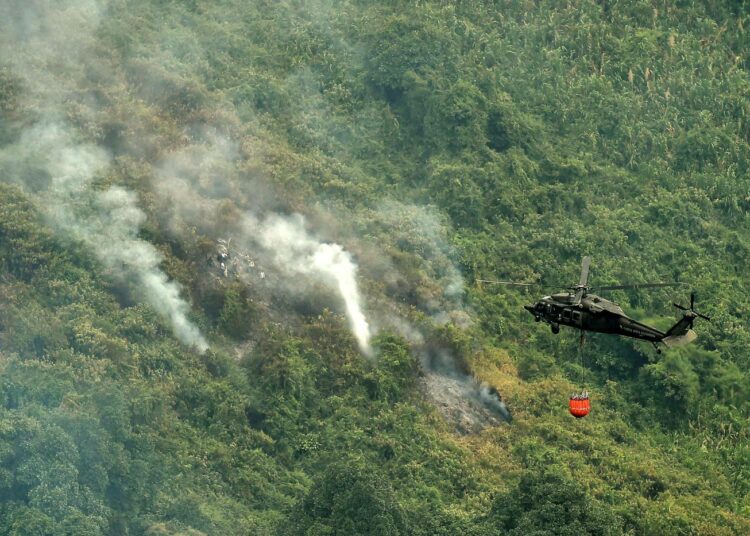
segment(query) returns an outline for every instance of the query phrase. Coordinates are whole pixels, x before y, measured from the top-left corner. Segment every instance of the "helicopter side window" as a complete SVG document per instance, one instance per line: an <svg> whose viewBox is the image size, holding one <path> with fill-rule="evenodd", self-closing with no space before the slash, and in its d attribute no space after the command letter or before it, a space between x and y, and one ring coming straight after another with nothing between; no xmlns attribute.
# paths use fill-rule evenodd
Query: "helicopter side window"
<svg viewBox="0 0 750 536"><path fill-rule="evenodd" d="M568 320L568 322L571 318L571 311L568 309L564 309L562 313L562 316L563 320Z"/></svg>
<svg viewBox="0 0 750 536"><path fill-rule="evenodd" d="M581 312L579 311L573 311L572 316L573 321L576 323L580 323L581 319Z"/></svg>

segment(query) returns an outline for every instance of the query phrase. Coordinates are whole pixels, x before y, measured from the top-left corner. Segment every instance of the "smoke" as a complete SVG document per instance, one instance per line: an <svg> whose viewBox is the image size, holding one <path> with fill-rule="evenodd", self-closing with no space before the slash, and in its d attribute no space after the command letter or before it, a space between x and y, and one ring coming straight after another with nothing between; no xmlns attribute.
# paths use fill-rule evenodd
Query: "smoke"
<svg viewBox="0 0 750 536"><path fill-rule="evenodd" d="M410 296L414 301L413 305L428 314L437 322L441 324L452 322L467 328L471 323L464 305L464 283L462 275L454 261L457 256L449 241L448 228L442 216L432 207L410 205L390 200L382 202L374 216L385 231L387 239L393 248L398 249L403 269L397 264L393 269L399 275L390 277L391 280L403 279L394 287L404 286L410 290Z"/></svg>
<svg viewBox="0 0 750 536"><path fill-rule="evenodd" d="M169 280L159 267L163 258L153 245L139 238L138 233L147 216L137 207L137 195L116 185L102 190L95 188L95 180L109 167L110 159L106 151L95 145L78 142L70 129L60 124L41 124L26 130L18 143L9 146L0 152L0 171L13 182L22 186L35 197L48 222L62 237L82 243L93 253L111 277L120 282L132 285L139 298L145 300L167 321L180 341L202 352L209 347L200 332L187 318L189 307L180 296L180 287Z"/></svg>
<svg viewBox="0 0 750 536"><path fill-rule="evenodd" d="M492 387L485 383L481 383L478 393L480 400L488 407L492 408L508 422L512 421L512 416L507 408L507 407L500 397L499 393L496 388Z"/></svg>
<svg viewBox="0 0 750 536"><path fill-rule="evenodd" d="M362 352L368 356L372 354L370 343L370 327L362 310L362 301L356 281L357 267L350 254L337 244L323 243L310 236L306 230L303 217L299 213L286 218L274 214L267 217L258 230L258 242L273 255L275 265L289 273L316 277L337 290L344 302L347 316L352 331Z"/></svg>
<svg viewBox="0 0 750 536"><path fill-rule="evenodd" d="M419 358L424 374L423 384L426 392L446 419L455 423L458 433L475 433L490 425L496 425L503 421L508 422L512 421L512 416L502 399L497 389L484 382L479 383L475 377L463 371L453 353L445 347L429 341L435 337L427 337L414 328L410 330L419 334L412 342L412 350Z"/></svg>
<svg viewBox="0 0 750 536"><path fill-rule="evenodd" d="M422 385L426 394L433 402L445 419L454 424L458 433L477 433L487 426L512 421L511 415L497 390L467 373L468 366L457 358L455 348L439 334L441 328L450 326L447 332L460 332L471 327L471 318L464 303L464 280L455 262L457 255L450 243L447 225L439 213L430 207L414 206L391 200L382 203L374 214L370 215L384 231L389 248L397 250L392 264L383 270L382 278L388 281L399 299L394 299L378 322L402 335L411 347L411 351L419 360L423 374ZM394 304L404 301L421 312L415 314L412 310L400 308Z"/></svg>
<svg viewBox="0 0 750 536"><path fill-rule="evenodd" d="M186 345L194 347L202 354L208 348L208 344L196 326L187 319L189 308L187 304L180 296L180 287L168 278L158 267L163 258L151 244L138 238L138 230L147 217L136 205L136 194L116 186L95 195L95 206L99 211L89 220L80 219L76 224L89 223L89 227L84 229L82 237L104 266L120 278L135 279L137 292L153 307L155 311L168 321L177 338ZM79 231L80 227L70 229L74 232Z"/></svg>
<svg viewBox="0 0 750 536"><path fill-rule="evenodd" d="M370 344L371 328L363 311L363 299L357 283L358 267L352 256L342 245L319 239L308 231L306 220L301 214L282 215L268 208L274 201L261 195L266 189L261 177L247 177L238 172L236 162L240 157L236 145L211 129L202 133L203 141L167 155L159 166L152 187L158 198L166 226L177 236L184 236L188 229L197 227L199 231L215 238L231 238L229 252L233 275L252 285L258 284L258 272L273 276L264 279L264 285L281 285L284 291L293 290L303 294L309 293L314 282L321 283L340 297L351 330L362 353L368 356L373 355ZM256 268L251 269L246 263L251 257Z"/></svg>
<svg viewBox="0 0 750 536"><path fill-rule="evenodd" d="M378 217L392 233L392 239L399 244L400 248L417 253L424 261L425 267L433 277L444 285L444 297L459 303L463 295L463 277L453 261L456 254L449 242L447 225L444 217L432 207L406 204L393 200L388 200L381 203L378 212Z"/></svg>
<svg viewBox="0 0 750 536"><path fill-rule="evenodd" d="M444 419L455 426L455 431L460 434L471 434L478 433L489 426L499 426L503 421L508 422L512 421L512 417L496 390L484 384L479 385L471 377L458 373L451 374L446 372L425 371L421 382L424 390L431 399Z"/></svg>
<svg viewBox="0 0 750 536"><path fill-rule="evenodd" d="M137 296L151 305L169 324L180 341L203 352L208 346L199 329L186 318L190 307L180 296L180 287L158 268L163 258L155 247L137 236L146 217L139 208L135 194L119 186L99 186L112 160L108 152L95 144L87 142L66 117L84 121L93 112L85 107L97 99L78 86L85 70L104 77L110 70L92 51L95 33L105 11L106 2L94 0L63 0L59 2L23 2L11 0L0 5L0 52L13 73L22 83L28 108L35 110L34 125L21 131L20 140L0 150L0 171L3 180L20 185L37 201L49 224L63 238L82 243L91 251L112 278L131 287Z"/></svg>
<svg viewBox="0 0 750 536"><path fill-rule="evenodd" d="M445 418L454 423L459 433L476 433L489 425L496 425L503 421L509 422L513 419L510 413L497 390L485 383L480 383L472 376L461 371L454 356L448 349L428 343L420 346L413 346L412 351L418 355L424 373L423 384L425 391ZM420 334L420 339L426 338Z"/></svg>

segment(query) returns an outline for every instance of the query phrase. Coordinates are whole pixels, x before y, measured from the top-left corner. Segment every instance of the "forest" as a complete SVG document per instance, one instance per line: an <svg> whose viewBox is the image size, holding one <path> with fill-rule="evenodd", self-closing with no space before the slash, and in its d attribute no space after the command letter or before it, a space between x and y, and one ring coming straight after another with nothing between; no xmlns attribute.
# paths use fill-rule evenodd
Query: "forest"
<svg viewBox="0 0 750 536"><path fill-rule="evenodd" d="M0 536L402 535L750 535L750 270L750 5L742 1L566 0L6 0L0 4ZM693 290L709 321L696 320L697 342L658 354L648 342L594 333L580 346L578 332L565 328L556 336L522 307L576 283L584 255L592 256L591 284L681 282L681 287L607 292L633 318L667 329ZM583 389L591 392L591 415L577 420L568 413L568 396ZM500 286L480 280L532 282L538 287Z"/></svg>

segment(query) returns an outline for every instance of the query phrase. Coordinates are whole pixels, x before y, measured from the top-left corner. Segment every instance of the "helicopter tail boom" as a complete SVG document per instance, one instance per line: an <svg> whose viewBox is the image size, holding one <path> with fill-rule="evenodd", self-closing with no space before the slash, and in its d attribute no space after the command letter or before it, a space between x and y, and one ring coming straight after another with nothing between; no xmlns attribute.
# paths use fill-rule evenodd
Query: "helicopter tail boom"
<svg viewBox="0 0 750 536"><path fill-rule="evenodd" d="M694 341L697 337L696 332L691 329L687 329L683 334L677 335L667 336L662 339L662 342L668 347L675 347L684 345Z"/></svg>
<svg viewBox="0 0 750 536"><path fill-rule="evenodd" d="M693 325L694 320L697 316L689 311L684 314L682 318L669 329L666 334L665 340L671 337L678 337L683 335L690 331Z"/></svg>

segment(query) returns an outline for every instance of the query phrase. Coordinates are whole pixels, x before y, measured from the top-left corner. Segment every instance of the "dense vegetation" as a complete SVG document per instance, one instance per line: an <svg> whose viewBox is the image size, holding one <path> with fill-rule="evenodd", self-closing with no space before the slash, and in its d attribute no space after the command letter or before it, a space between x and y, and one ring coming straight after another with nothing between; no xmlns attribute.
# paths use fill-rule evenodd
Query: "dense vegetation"
<svg viewBox="0 0 750 536"><path fill-rule="evenodd" d="M750 353L750 274L750 28L745 2L553 1L370 2L363 0L209 1L10 2L0 9L0 340L0 535L399 534L750 534ZM114 266L92 252L93 230L75 234L52 217L46 180L14 160L36 125L63 122L80 142L106 150L111 159L89 185L94 193L116 185L135 192L145 217L137 237L156 245L165 271L192 305L188 318L206 334L211 348L202 354L179 343L163 317ZM477 278L532 280L559 287L574 283L582 254L593 255L592 277L598 283L678 279L689 283L712 323L700 323L698 343L657 356L650 344L592 335L579 355L576 332L548 333L521 309L534 295L473 284ZM380 320L372 358L361 356L337 298L318 284L299 294L269 270L266 284L219 277L204 261L239 213L303 213L319 235L342 244L356 256L366 313ZM422 384L423 364L395 317L450 353L458 368L498 389L514 416L513 422L463 436L436 410ZM159 185L182 173L203 186L215 221L184 218ZM672 303L687 296L661 290L611 294L633 317L670 324ZM594 411L578 422L565 411L567 394L585 386L592 390ZM75 208L80 213L102 207L84 195ZM87 12L99 15L87 34ZM467 284L458 291L455 265Z"/></svg>

